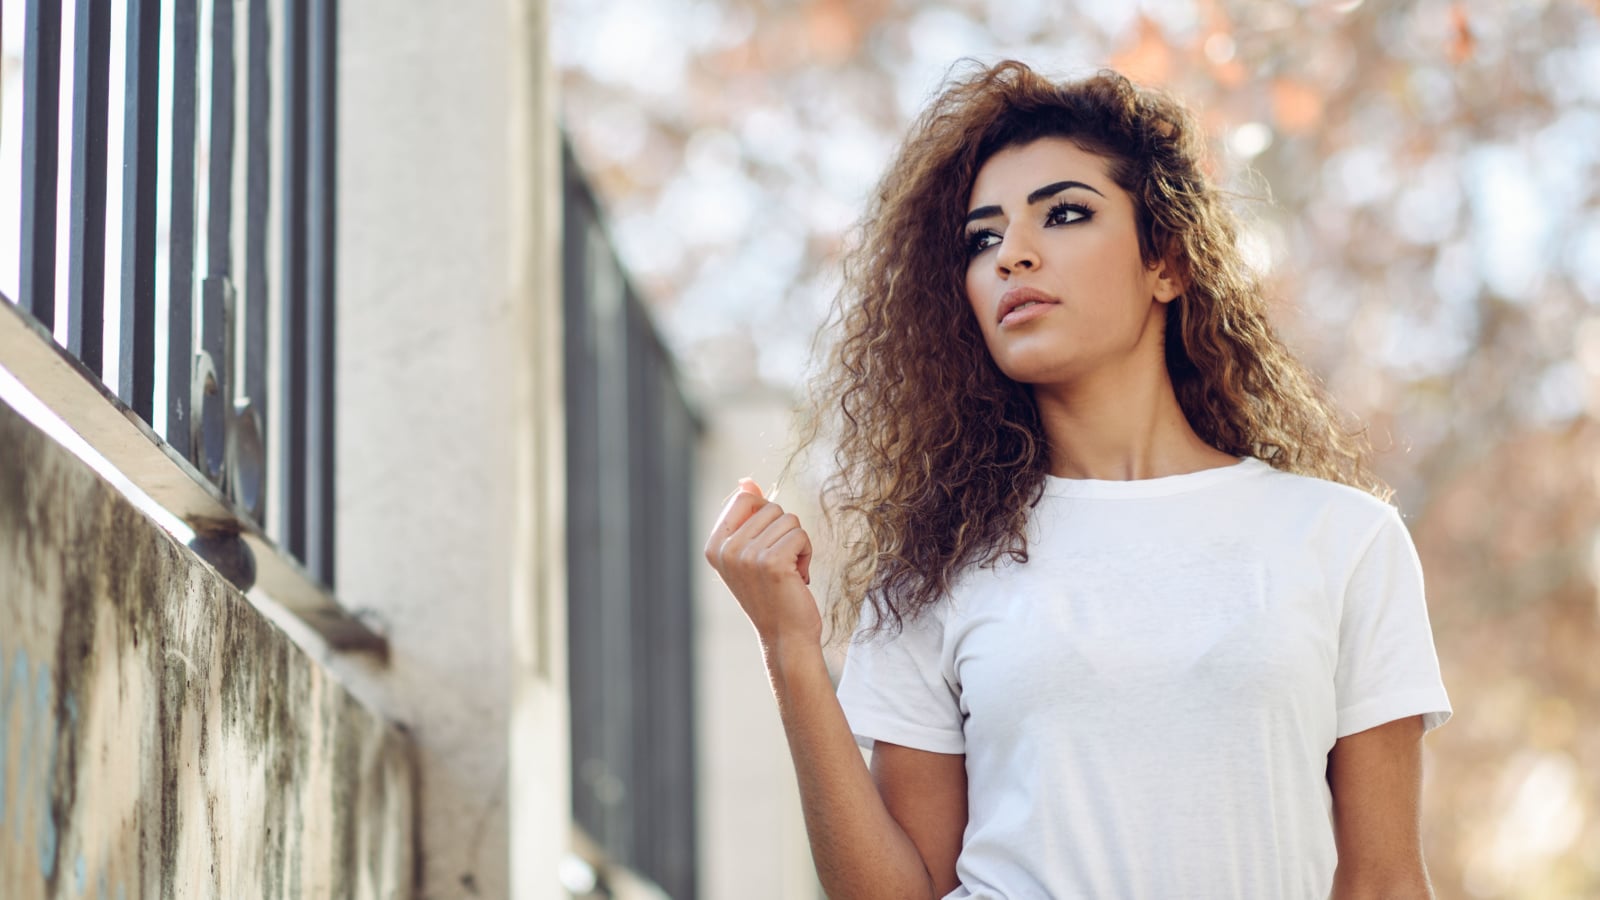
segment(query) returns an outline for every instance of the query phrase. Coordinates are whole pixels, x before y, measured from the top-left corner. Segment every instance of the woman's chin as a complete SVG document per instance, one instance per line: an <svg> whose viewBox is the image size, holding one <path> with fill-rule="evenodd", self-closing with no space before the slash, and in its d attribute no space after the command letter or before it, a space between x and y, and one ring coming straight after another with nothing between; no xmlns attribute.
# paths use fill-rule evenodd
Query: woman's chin
<svg viewBox="0 0 1600 900"><path fill-rule="evenodd" d="M1030 385L1056 384L1071 380L1074 368L1069 360L1053 357L1046 357L1030 354L1025 356L1013 355L996 362L1003 374L1015 382Z"/></svg>

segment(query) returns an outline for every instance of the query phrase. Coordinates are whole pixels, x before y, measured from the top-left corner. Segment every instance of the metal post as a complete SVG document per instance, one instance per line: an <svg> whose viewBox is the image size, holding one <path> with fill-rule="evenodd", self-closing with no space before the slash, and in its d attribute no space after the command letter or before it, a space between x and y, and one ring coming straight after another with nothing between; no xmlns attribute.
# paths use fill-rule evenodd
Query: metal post
<svg viewBox="0 0 1600 900"><path fill-rule="evenodd" d="M169 309L168 324L168 415L166 440L184 457L191 457L190 430L192 425L190 408L193 366L194 249L195 223L196 82L198 19L196 0L175 0L173 82Z"/></svg>
<svg viewBox="0 0 1600 900"><path fill-rule="evenodd" d="M282 219L281 359L283 418L279 445L283 461L283 483L280 488L283 545L298 559L306 560L306 399L306 253L307 143L305 137L307 118L307 79L306 0L283 0L283 45L284 49Z"/></svg>
<svg viewBox="0 0 1600 900"><path fill-rule="evenodd" d="M271 101L270 26L270 0L249 0L247 68L246 189L243 296L243 396L240 401L241 424L254 430L258 452L271 445L267 427L268 408L267 373L268 315L267 226L270 211ZM257 468L262 480L241 486L235 496L260 525L265 526L265 455Z"/></svg>
<svg viewBox="0 0 1600 900"><path fill-rule="evenodd" d="M126 82L124 117L121 312L119 328L119 396L148 423L153 419L156 366L154 347L155 323L155 262L160 25L161 0L129 0L127 19Z"/></svg>
<svg viewBox="0 0 1600 900"><path fill-rule="evenodd" d="M309 54L308 89L307 255L306 428L307 473L306 564L311 572L331 586L334 581L334 407L335 279L337 108L337 0L315 2L308 24Z"/></svg>
<svg viewBox="0 0 1600 900"><path fill-rule="evenodd" d="M22 207L20 287L20 304L48 329L54 327L56 299L55 271L56 205L58 169L61 17L61 0L27 0L26 10L23 88Z"/></svg>
<svg viewBox="0 0 1600 900"><path fill-rule="evenodd" d="M232 0L217 0L212 7L209 141L207 162L208 174L208 196L206 254L206 273L208 277L231 277L231 225L233 189L235 80L234 13Z"/></svg>
<svg viewBox="0 0 1600 900"><path fill-rule="evenodd" d="M107 132L110 44L110 0L76 0L74 24L73 131L71 166L68 333L67 346L97 377L103 374L106 201L107 185Z"/></svg>

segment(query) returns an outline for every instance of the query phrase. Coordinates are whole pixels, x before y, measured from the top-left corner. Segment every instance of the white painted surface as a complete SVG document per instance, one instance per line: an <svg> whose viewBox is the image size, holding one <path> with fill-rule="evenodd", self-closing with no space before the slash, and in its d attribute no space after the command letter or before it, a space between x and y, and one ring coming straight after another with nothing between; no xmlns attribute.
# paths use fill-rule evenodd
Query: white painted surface
<svg viewBox="0 0 1600 900"><path fill-rule="evenodd" d="M549 402L560 397L546 362L559 338L547 305L558 305L546 192L559 191L548 157L554 114L537 82L544 71L542 6L535 0L457 4L407 4L403 11L382 0L346 0L341 4L338 274L338 597L348 609L369 612L392 646L387 668L349 657L333 663L357 691L413 730L421 769L422 897L557 897L556 864L567 840L565 661L551 635L565 635L559 608L537 612L537 597L560 606L562 556L548 551L561 506L544 471L561 434Z"/></svg>
<svg viewBox="0 0 1600 900"><path fill-rule="evenodd" d="M816 900L822 896L811 862L791 759L754 633L736 600L707 565L697 559L696 620L699 781L699 828L700 883L703 900L744 900L756 896L773 900ZM779 394L721 398L705 404L707 419L697 480L696 547L702 542L739 477L750 476L769 492L782 469L791 440L791 399ZM819 537L814 485L795 478L779 486L778 503L798 515L814 540ZM824 573L814 567L813 587L821 597Z"/></svg>
<svg viewBox="0 0 1600 900"><path fill-rule="evenodd" d="M510 195L514 198L510 271L515 314L514 468L513 569L510 601L513 672L509 841L511 849L511 897L522 900L561 896L560 866L570 842L570 755L565 603L565 436L563 418L561 291L561 162L556 120L556 84L548 51L549 7L543 0L509 0L512 40L522 47L512 73Z"/></svg>

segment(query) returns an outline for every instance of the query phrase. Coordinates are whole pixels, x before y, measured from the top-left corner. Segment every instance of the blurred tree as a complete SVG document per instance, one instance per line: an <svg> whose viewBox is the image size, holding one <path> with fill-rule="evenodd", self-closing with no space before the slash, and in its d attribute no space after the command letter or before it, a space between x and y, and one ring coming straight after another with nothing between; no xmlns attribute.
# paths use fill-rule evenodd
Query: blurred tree
<svg viewBox="0 0 1600 900"><path fill-rule="evenodd" d="M1189 100L1216 141L1215 175L1240 194L1250 252L1283 299L1279 325L1371 430L1424 557L1438 642L1458 719L1429 740L1428 850L1439 897L1555 898L1600 896L1600 668L1594 665L1600 630L1600 178L1600 1L1142 0L1139 4L880 0L661 0L643 7L614 0L565 0L557 20L567 128L609 208L619 245L706 398L757 380L789 387L802 375L849 227L907 123L958 56L1015 57L1063 74L1109 65Z"/></svg>

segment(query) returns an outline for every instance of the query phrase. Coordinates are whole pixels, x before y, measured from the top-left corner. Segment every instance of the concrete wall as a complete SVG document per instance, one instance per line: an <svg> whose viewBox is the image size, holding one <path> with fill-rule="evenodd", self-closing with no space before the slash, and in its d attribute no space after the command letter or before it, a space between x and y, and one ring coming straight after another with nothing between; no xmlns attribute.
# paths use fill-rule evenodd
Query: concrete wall
<svg viewBox="0 0 1600 900"><path fill-rule="evenodd" d="M356 701L223 580L72 455L0 402L0 895L9 900L40 898L332 897L389 898L412 896L414 770L407 739Z"/></svg>

